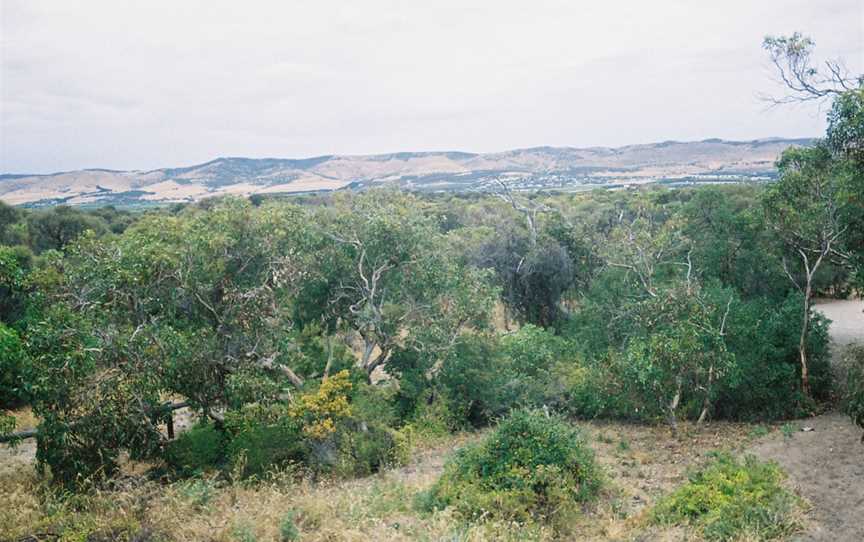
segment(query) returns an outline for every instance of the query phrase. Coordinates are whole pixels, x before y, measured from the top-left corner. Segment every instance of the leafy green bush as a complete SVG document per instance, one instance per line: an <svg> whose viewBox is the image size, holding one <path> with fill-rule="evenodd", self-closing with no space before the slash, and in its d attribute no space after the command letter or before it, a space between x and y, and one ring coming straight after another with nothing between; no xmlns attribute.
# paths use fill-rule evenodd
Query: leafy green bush
<svg viewBox="0 0 864 542"><path fill-rule="evenodd" d="M178 487L178 494L194 508L199 510L207 508L216 496L216 487L212 480L198 478L182 482Z"/></svg>
<svg viewBox="0 0 864 542"><path fill-rule="evenodd" d="M477 336L464 339L458 343L443 362L437 377L437 388L455 422L463 425L467 423L476 427L488 424L492 419L507 412L515 403L511 394L513 390L508 384L508 371L494 338Z"/></svg>
<svg viewBox="0 0 864 542"><path fill-rule="evenodd" d="M864 345L850 345L845 351L838 368L838 383L840 404L842 409L847 413L858 426L864 429ZM861 441L864 442L864 434Z"/></svg>
<svg viewBox="0 0 864 542"><path fill-rule="evenodd" d="M229 438L226 448L226 456L232 465L239 466L244 477L256 476L261 477L273 468L295 461L305 461L310 450L303 437L301 427L297 420L288 416L284 407L277 405L266 407L255 405L248 405L244 410L229 413L226 417L226 426Z"/></svg>
<svg viewBox="0 0 864 542"><path fill-rule="evenodd" d="M28 370L26 352L23 344L15 330L8 327L0 321L0 408L9 408L25 402L27 398L26 387L29 379L26 378Z"/></svg>
<svg viewBox="0 0 864 542"><path fill-rule="evenodd" d="M601 484L599 470L594 461L593 453L578 430L557 416L548 416L538 410L519 410L511 413L483 442L463 448L446 464L443 475L428 492L419 497L419 506L428 510L453 506L459 514L468 519L478 519L484 517L498 517L520 521L533 519L552 520L576 510L579 503L591 499L597 492Z"/></svg>
<svg viewBox="0 0 864 542"><path fill-rule="evenodd" d="M809 406L800 389L800 363L798 344L802 316L800 296L795 293L778 304L767 300L753 300L734 307L728 318L727 341L730 350L736 357L737 372L721 386L715 406L715 416L728 419L765 420L789 418L806 413ZM827 400L831 388L828 321L818 313L814 313L807 339L811 390L817 400Z"/></svg>
<svg viewBox="0 0 864 542"><path fill-rule="evenodd" d="M296 514L293 510L288 512L287 512L280 523L280 540L283 542L292 542L300 539L300 533L295 521Z"/></svg>
<svg viewBox="0 0 864 542"><path fill-rule="evenodd" d="M782 486L783 473L774 462L762 462L751 456L740 461L727 454L718 454L715 460L703 469L692 475L688 483L660 501L653 510L653 518L657 523L673 524L685 522L697 529L706 539L719 541L738 540L743 538L763 540L779 538L796 530L799 525L795 518L795 512L799 502L798 498Z"/></svg>
<svg viewBox="0 0 864 542"><path fill-rule="evenodd" d="M192 476L220 465L224 459L225 453L225 435L209 423L199 423L180 435L166 446L164 458L166 462L174 473L180 476Z"/></svg>

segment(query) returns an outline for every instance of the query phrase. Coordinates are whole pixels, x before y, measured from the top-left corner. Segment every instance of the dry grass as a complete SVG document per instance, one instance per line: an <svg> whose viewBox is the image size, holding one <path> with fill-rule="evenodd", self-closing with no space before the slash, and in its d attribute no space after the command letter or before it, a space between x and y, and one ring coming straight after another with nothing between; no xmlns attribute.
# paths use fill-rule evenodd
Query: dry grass
<svg viewBox="0 0 864 542"><path fill-rule="evenodd" d="M450 452L481 434L461 434L418 451L411 464L358 480L312 480L292 470L275 473L270 480L254 483L212 478L165 484L147 480L132 464L115 490L64 499L53 496L46 484L31 468L0 469L0 540L17 540L32 534L51 533L63 540L131 539L137 534L137 540L216 541L251 540L266 541L280 540L280 525L288 513L293 513L303 541L451 540L468 541L497 540L693 540L692 534L679 527L661 529L649 526L644 512L662 495L684 482L688 470L705 460L707 452L717 449L735 450L749 442L753 427L742 424L714 423L701 428L684 424L677 439L672 439L667 428L608 423L587 422L583 424L607 476L607 485L600 499L572 521L567 533L554 532L547 526L487 522L479 525L461 525L447 510L424 516L413 508L414 495L434 484Z"/></svg>

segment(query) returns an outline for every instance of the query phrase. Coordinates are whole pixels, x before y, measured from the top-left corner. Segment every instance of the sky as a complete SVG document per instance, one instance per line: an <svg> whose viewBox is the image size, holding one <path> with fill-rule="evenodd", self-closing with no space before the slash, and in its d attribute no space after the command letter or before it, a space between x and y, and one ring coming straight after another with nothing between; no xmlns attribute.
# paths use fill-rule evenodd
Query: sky
<svg viewBox="0 0 864 542"><path fill-rule="evenodd" d="M83 168L146 169L191 165L221 156L282 157L443 150L486 152L537 146L613 146L669 140L736 139L816 136L824 132L824 105L769 107L758 96L782 94L761 44L764 35L803 32L815 40L819 58L842 58L854 73L864 72L864 0L659 0L601 1L555 0L315 1L129 0L0 0L0 172L43 173Z"/></svg>

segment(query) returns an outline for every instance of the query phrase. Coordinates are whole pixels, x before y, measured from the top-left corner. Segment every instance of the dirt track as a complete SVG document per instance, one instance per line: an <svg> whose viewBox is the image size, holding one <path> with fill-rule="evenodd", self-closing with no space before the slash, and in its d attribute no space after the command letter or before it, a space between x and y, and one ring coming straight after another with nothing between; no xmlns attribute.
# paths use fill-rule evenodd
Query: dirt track
<svg viewBox="0 0 864 542"><path fill-rule="evenodd" d="M864 541L864 446L860 443L861 433L846 416L838 413L832 413L793 422L796 428L812 427L812 431L798 431L788 437L775 433L756 444L750 451L761 457L777 461L788 473L792 484L812 505L810 529L795 540L853 542ZM843 346L853 342L864 342L864 302L857 300L821 301L815 308L833 320L830 329L835 356L839 354Z"/></svg>

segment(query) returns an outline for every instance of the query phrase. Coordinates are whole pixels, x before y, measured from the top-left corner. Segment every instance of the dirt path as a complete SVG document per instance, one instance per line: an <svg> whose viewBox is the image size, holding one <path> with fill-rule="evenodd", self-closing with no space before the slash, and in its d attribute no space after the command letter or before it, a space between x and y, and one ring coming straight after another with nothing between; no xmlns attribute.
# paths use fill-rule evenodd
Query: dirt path
<svg viewBox="0 0 864 542"><path fill-rule="evenodd" d="M864 447L860 442L860 430L843 414L832 413L794 422L796 428L812 428L812 432L797 431L788 437L776 432L757 443L750 451L761 457L777 461L788 472L791 482L812 505L810 529L795 540L808 541L864 541ZM864 342L864 302L858 300L820 301L815 308L833 320L830 331L835 354L844 346L852 342Z"/></svg>

